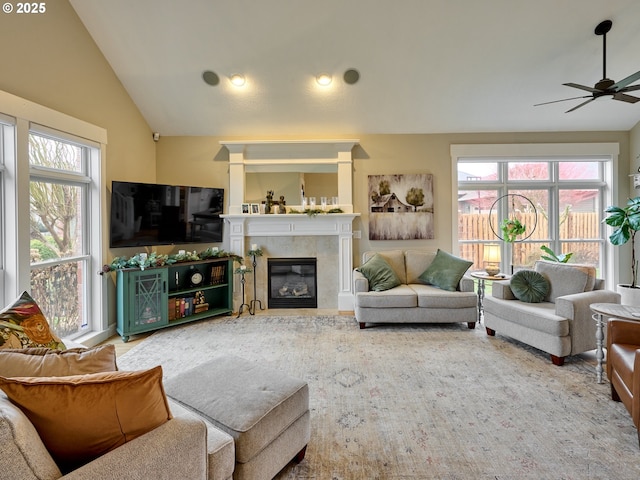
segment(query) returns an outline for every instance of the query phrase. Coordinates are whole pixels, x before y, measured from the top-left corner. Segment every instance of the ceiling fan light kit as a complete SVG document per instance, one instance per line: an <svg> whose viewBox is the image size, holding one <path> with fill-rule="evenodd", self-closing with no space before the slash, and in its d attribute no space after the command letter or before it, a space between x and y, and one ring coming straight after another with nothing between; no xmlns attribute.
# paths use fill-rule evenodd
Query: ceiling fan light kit
<svg viewBox="0 0 640 480"><path fill-rule="evenodd" d="M612 20L604 20L597 25L594 31L595 34L603 37L603 77L592 87L574 83L564 83L563 85L589 92L591 94L536 104L535 106L551 104L570 100L583 99L588 99L564 113L571 112L603 96L610 96L614 99L628 103L637 103L640 99L625 92L640 90L640 85L630 85L640 79L640 71L637 72L617 82L608 78L606 74L606 34L611 30L612 24Z"/></svg>

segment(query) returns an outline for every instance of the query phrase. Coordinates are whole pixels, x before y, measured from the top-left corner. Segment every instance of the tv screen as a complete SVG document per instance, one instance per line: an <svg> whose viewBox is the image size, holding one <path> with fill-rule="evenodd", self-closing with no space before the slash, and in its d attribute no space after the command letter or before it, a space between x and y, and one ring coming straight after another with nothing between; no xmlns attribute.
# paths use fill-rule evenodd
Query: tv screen
<svg viewBox="0 0 640 480"><path fill-rule="evenodd" d="M111 195L110 248L188 243L208 243L221 242L223 237L223 220L219 215L223 213L224 199L224 189L113 181Z"/></svg>

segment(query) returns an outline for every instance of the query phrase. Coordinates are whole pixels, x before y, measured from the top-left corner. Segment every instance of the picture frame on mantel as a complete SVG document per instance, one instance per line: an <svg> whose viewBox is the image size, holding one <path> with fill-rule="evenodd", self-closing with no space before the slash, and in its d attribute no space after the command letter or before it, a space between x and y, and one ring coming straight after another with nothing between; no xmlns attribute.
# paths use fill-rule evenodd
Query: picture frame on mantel
<svg viewBox="0 0 640 480"><path fill-rule="evenodd" d="M251 213L250 208L250 204L248 203L242 203L241 206L241 213L244 214L249 214Z"/></svg>
<svg viewBox="0 0 640 480"><path fill-rule="evenodd" d="M258 204L251 204L250 207L251 214L260 214L260 205Z"/></svg>

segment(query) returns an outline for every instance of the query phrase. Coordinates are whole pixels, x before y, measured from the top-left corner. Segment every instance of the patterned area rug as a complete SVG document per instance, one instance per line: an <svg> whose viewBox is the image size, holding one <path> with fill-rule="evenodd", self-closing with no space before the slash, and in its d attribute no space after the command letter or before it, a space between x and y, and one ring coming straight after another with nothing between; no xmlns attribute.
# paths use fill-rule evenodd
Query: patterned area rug
<svg viewBox="0 0 640 480"><path fill-rule="evenodd" d="M142 369L161 364L167 379L220 353L234 354L270 366L307 380L310 387L311 439L304 462L283 469L277 479L538 479L640 479L640 452L635 428L624 406L611 400L608 384L597 384L593 362L578 356L569 358L563 367L552 366L547 355L501 336L488 337L482 328L468 330L466 324L378 326L360 330L352 316L245 316L237 318L226 317L158 331L121 357L118 362L121 369Z"/></svg>

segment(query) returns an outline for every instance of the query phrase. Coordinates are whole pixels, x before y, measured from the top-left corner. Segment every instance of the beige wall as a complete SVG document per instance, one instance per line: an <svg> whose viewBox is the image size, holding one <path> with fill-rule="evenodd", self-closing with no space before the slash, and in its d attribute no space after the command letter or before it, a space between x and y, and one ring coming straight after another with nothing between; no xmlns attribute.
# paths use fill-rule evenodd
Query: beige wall
<svg viewBox="0 0 640 480"><path fill-rule="evenodd" d="M634 173L638 173L640 168L640 121L635 126L630 132L630 174ZM631 196L640 195L640 192L632 192Z"/></svg>
<svg viewBox="0 0 640 480"><path fill-rule="evenodd" d="M106 166L107 186L114 179L120 180L155 181L155 146L150 128L86 30L67 0L47 1L47 13L37 15L0 14L0 43L4 45L1 62L0 89L58 111L107 129L108 135Z"/></svg>
<svg viewBox="0 0 640 480"><path fill-rule="evenodd" d="M620 144L620 156L618 170L618 202L624 202L629 193L630 132L576 132L572 133L532 133L385 135L332 135L331 138L360 138L360 145L354 148L354 211L362 214L354 223L354 229L362 231L362 239L354 241L354 262L358 265L361 252L371 249L418 248L433 248L452 249L453 211L450 144L593 142L616 142ZM368 175L381 174L409 174L414 173L432 173L434 179L435 240L397 241L372 241L368 239L367 189ZM228 209L228 153L218 142L222 140L249 140L249 138L193 137L163 137L158 144L157 167L158 181L167 182L177 179L186 183L205 186L221 186L225 187ZM627 262L625 253L621 251L622 260Z"/></svg>

